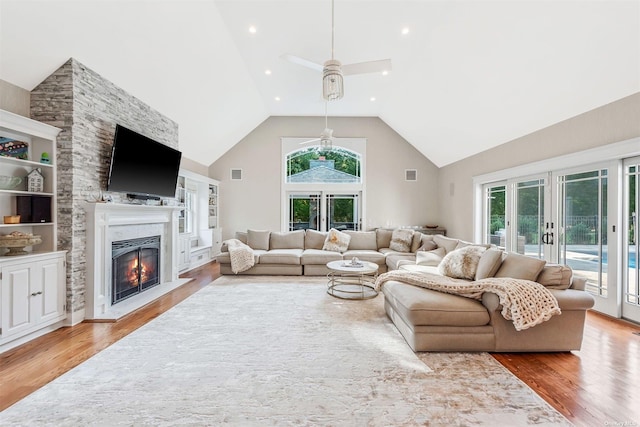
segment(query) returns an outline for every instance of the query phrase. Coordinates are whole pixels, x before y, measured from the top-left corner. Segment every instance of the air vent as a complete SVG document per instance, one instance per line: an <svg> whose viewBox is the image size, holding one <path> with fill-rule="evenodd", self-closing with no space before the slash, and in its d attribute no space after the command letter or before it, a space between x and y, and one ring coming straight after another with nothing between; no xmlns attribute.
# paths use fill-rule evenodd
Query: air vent
<svg viewBox="0 0 640 427"><path fill-rule="evenodd" d="M242 169L231 169L231 180L242 180Z"/></svg>
<svg viewBox="0 0 640 427"><path fill-rule="evenodd" d="M417 181L417 170L413 169L409 169L405 170L405 181Z"/></svg>

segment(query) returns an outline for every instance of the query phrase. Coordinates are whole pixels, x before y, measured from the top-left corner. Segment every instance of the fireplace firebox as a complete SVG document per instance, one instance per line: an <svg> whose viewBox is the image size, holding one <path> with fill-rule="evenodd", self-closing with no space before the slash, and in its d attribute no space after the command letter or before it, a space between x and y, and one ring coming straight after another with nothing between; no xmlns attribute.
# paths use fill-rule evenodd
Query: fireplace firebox
<svg viewBox="0 0 640 427"><path fill-rule="evenodd" d="M160 249L160 235L148 237L112 242L112 304L115 304L140 293L160 283L159 271Z"/></svg>

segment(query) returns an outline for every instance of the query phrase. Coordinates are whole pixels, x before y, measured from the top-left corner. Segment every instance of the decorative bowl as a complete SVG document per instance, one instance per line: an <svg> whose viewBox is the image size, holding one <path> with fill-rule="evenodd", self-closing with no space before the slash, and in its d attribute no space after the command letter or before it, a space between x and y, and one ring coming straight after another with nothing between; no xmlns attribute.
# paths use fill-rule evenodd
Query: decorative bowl
<svg viewBox="0 0 640 427"><path fill-rule="evenodd" d="M0 248L6 248L10 251L4 254L6 256L11 256L24 255L29 253L24 248L42 243L41 236L15 232L8 235L0 235Z"/></svg>
<svg viewBox="0 0 640 427"><path fill-rule="evenodd" d="M14 189L20 185L23 181L23 178L19 177L11 176L0 175L0 189L5 190L10 190Z"/></svg>

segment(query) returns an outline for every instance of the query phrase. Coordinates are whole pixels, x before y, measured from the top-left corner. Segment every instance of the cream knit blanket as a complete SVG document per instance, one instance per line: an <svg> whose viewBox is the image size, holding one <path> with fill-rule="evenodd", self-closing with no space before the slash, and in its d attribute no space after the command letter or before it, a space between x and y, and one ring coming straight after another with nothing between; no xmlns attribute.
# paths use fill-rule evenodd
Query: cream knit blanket
<svg viewBox="0 0 640 427"><path fill-rule="evenodd" d="M254 266L255 260L253 250L247 245L236 239L230 239L225 242L228 248L230 259L232 272L236 274L247 270Z"/></svg>
<svg viewBox="0 0 640 427"><path fill-rule="evenodd" d="M511 278L488 278L476 281L470 281L427 273L397 270L382 274L377 278L375 286L376 290L380 290L384 283L393 280L433 290L480 300L484 292L491 292L498 295L500 303L503 307L501 313L505 319L511 320L518 331L527 329L548 320L554 315L562 313L556 299L552 293L542 285L536 282Z"/></svg>

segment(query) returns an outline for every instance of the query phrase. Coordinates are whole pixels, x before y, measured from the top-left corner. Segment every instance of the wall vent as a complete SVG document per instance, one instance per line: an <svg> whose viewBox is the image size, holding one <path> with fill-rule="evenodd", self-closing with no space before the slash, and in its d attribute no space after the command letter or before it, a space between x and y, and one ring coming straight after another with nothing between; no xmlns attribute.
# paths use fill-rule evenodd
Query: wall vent
<svg viewBox="0 0 640 427"><path fill-rule="evenodd" d="M405 172L405 181L417 181L417 170L415 169L406 169Z"/></svg>
<svg viewBox="0 0 640 427"><path fill-rule="evenodd" d="M231 169L230 178L232 180L242 180L242 169Z"/></svg>

